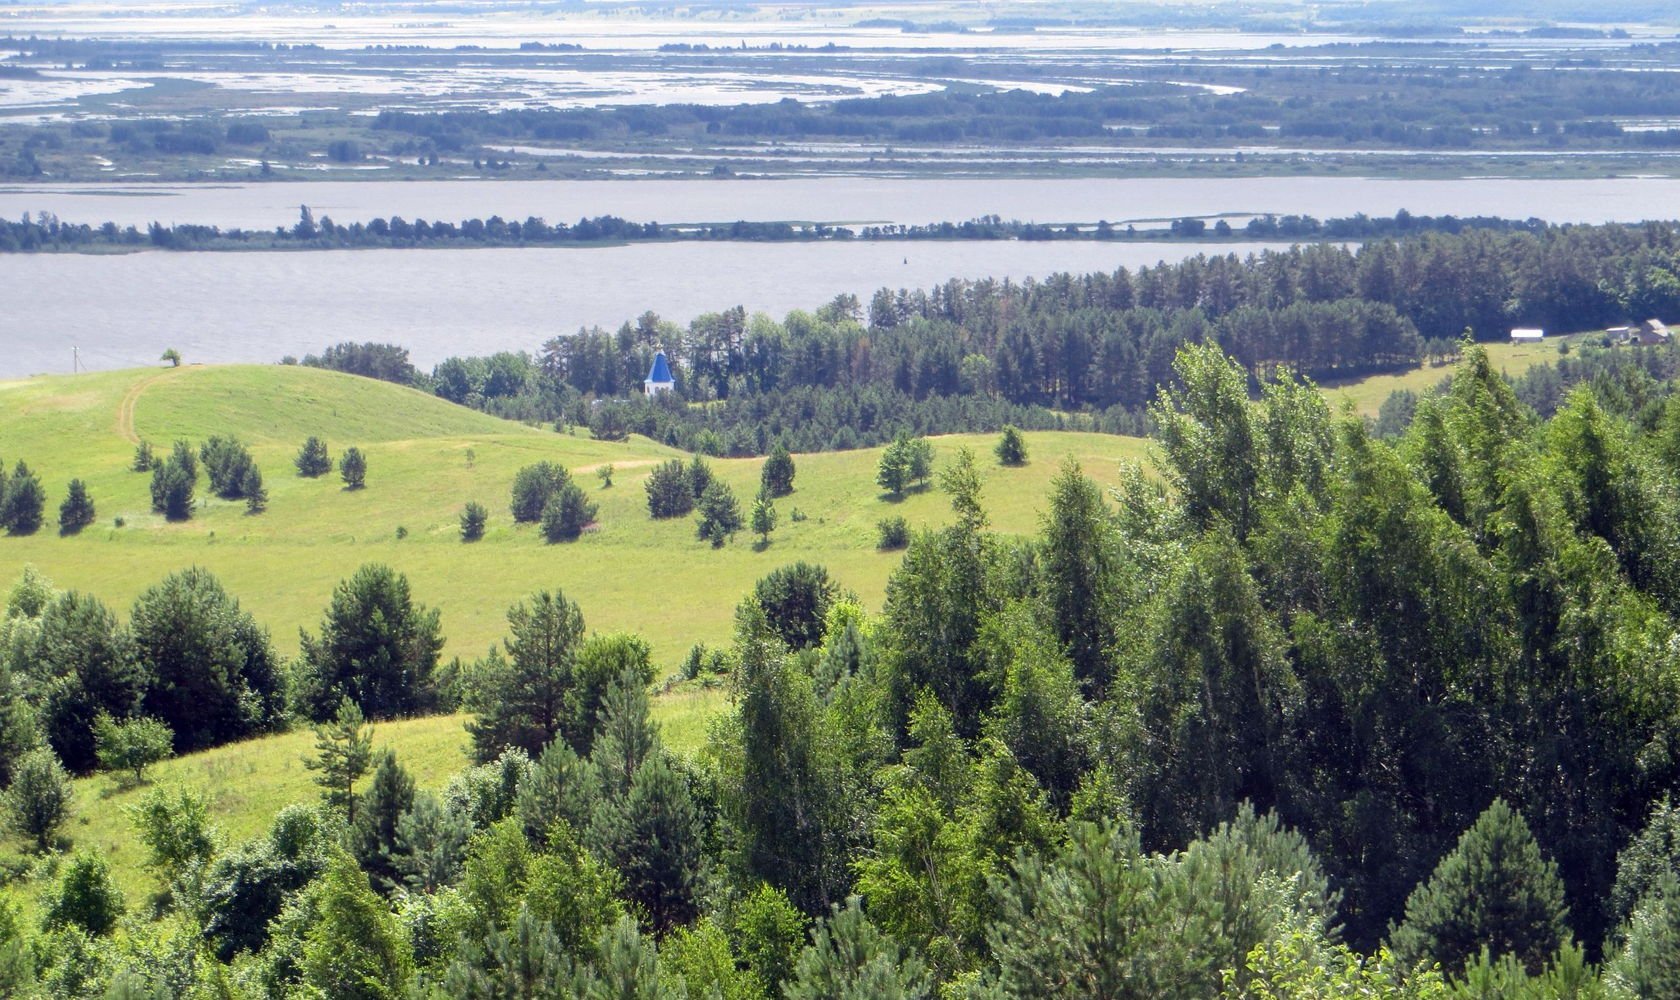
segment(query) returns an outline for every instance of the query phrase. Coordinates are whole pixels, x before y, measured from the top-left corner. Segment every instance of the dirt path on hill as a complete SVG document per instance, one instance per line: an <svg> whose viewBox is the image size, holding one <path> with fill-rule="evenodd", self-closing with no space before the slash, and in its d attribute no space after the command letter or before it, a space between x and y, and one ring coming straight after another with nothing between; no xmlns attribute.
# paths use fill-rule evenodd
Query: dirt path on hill
<svg viewBox="0 0 1680 1000"><path fill-rule="evenodd" d="M137 404L145 390L153 384L176 373L179 369L170 369L140 379L133 384L126 393L119 404L115 425L116 432L130 443L138 444L140 439L135 429L134 417Z"/></svg>

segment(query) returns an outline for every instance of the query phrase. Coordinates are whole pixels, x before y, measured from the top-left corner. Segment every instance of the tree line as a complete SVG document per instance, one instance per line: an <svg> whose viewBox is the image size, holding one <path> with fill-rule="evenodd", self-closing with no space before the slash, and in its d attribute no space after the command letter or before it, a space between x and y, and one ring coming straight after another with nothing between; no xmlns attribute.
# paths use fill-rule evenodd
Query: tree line
<svg viewBox="0 0 1680 1000"><path fill-rule="evenodd" d="M1278 364L1314 378L1345 378L1412 369L1422 359L1452 356L1460 339L1502 340L1513 326L1541 326L1555 333L1599 329L1632 318L1680 316L1680 230L1670 223L1551 227L1505 231L1427 232L1350 247L1327 242L1082 275L1056 274L1041 280L953 280L929 289L879 289L866 303L850 295L776 319L738 307L696 317L684 328L648 313L612 332L594 328L551 338L538 351L449 358L423 374L393 345L342 345L304 361L422 387L450 400L512 418L583 425L608 439L632 432L708 454L763 455L777 438L801 451L883 444L903 428L925 433L1061 428L1134 433L1145 431L1154 387L1174 382L1173 355L1183 344L1217 343L1254 375ZM640 390L656 349L667 353L677 384L671 398L645 399Z"/></svg>
<svg viewBox="0 0 1680 1000"><path fill-rule="evenodd" d="M168 786L151 789L131 816L163 895L147 909L125 903L99 856L72 853L40 886L37 922L8 901L0 912L0 979L19 996L161 991L190 996L906 997L1429 998L1655 998L1675 995L1674 940L1680 921L1680 767L1664 749L1680 736L1680 553L1670 531L1680 490L1680 397L1664 382L1660 418L1647 429L1618 395L1580 384L1549 420L1527 408L1476 347L1393 443L1331 411L1313 384L1277 369L1251 399L1248 371L1213 347L1186 345L1154 410L1162 481L1131 467L1105 492L1070 459L1056 475L1039 532L1007 537L990 529L971 453L932 470L955 515L946 527L914 531L877 613L857 605L817 566L788 566L743 595L730 648L690 659L726 672L735 696L696 754L673 752L649 712L650 652L635 636L593 634L566 594L540 590L508 609L506 639L477 662L438 668L436 622L388 570L366 567L337 590L318 635L306 637L292 710L315 722L318 798L282 809L268 830L234 844L213 828L202 794ZM468 710L473 766L438 789L421 789L395 752L376 752L363 720L428 711L446 689ZM49 759L27 751L4 798L12 820L64 811ZM77 599L27 577L9 601L8 629L46 637ZM157 636L150 591L126 630ZM124 628L76 629L109 645Z"/></svg>
<svg viewBox="0 0 1680 1000"><path fill-rule="evenodd" d="M960 222L866 226L856 229L819 223L801 224L773 221L696 224L639 223L608 215L551 224L533 215L522 221L495 216L450 222L394 217L340 224L325 216L317 221L308 206L301 206L297 224L265 231L190 223L151 223L143 230L133 225L68 223L47 212L27 213L18 221L0 220L0 252L70 252L108 248L214 251L294 249L505 247L686 241L741 242L1023 240L1217 240L1319 237L1349 240L1432 231L1455 233L1470 230L1537 230L1545 223L1488 217L1414 216L1404 212L1388 219L1359 216L1323 221L1307 216L1259 216L1234 229L1226 220L1178 219L1166 227L1119 227L1108 222L1048 224L986 216Z"/></svg>

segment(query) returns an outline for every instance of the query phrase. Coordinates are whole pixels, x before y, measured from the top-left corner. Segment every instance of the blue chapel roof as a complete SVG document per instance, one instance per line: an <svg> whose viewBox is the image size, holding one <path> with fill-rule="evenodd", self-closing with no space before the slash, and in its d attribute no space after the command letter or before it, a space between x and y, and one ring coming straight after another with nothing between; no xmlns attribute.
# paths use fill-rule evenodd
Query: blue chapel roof
<svg viewBox="0 0 1680 1000"><path fill-rule="evenodd" d="M670 383L674 382L666 356L663 351L658 351L655 356L647 381L654 383Z"/></svg>

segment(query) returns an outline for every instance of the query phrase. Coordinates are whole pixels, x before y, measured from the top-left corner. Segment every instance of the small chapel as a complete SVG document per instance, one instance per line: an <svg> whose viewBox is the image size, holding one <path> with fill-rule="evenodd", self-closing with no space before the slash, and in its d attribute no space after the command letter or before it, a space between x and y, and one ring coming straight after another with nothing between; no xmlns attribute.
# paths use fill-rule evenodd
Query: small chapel
<svg viewBox="0 0 1680 1000"><path fill-rule="evenodd" d="M649 373L644 382L644 391L647 396L652 397L664 392L671 391L674 387L674 379L665 353L661 350L656 353Z"/></svg>

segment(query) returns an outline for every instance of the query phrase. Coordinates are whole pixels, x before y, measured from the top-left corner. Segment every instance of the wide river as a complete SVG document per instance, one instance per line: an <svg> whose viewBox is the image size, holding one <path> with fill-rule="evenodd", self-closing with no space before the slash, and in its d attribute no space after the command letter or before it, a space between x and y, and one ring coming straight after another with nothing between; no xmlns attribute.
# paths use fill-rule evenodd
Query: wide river
<svg viewBox="0 0 1680 1000"><path fill-rule="evenodd" d="M0 377L70 370L73 346L89 368L153 364L164 347L177 347L191 362L272 361L349 339L399 342L426 368L449 355L535 348L548 337L595 325L611 328L650 309L676 322L737 305L778 316L849 291L865 299L877 288L927 287L953 277L1021 278L1149 264L1194 253L1250 252L1259 245L1052 242L859 243L814 244L676 243L597 248L241 253L1 256ZM68 221L185 222L263 228L294 222L301 202L342 222L392 215L432 219L538 215L555 222L608 213L641 221L811 220L837 223L957 221L987 214L1049 223L1140 220L1268 213L1330 217L1395 213L1542 217L1555 222L1623 222L1680 216L1680 180L1659 178L1398 180L1346 178L995 180L925 180L842 177L817 180L336 182L198 186L0 186L0 214L49 211Z"/></svg>
<svg viewBox="0 0 1680 1000"><path fill-rule="evenodd" d="M349 339L400 342L425 369L450 355L537 349L545 339L596 324L610 329L649 310L677 321L739 305L779 317L796 308L815 308L846 291L866 299L879 286L925 288L952 277L1010 278L1133 267L1194 253L1251 252L1261 244L1187 246L1173 243L1013 242L859 243L656 243L604 248L391 250L0 256L0 283L8 300L0 315L0 378L71 370L73 347L86 368L105 369L154 364L165 347L176 347L189 362L271 362Z"/></svg>

